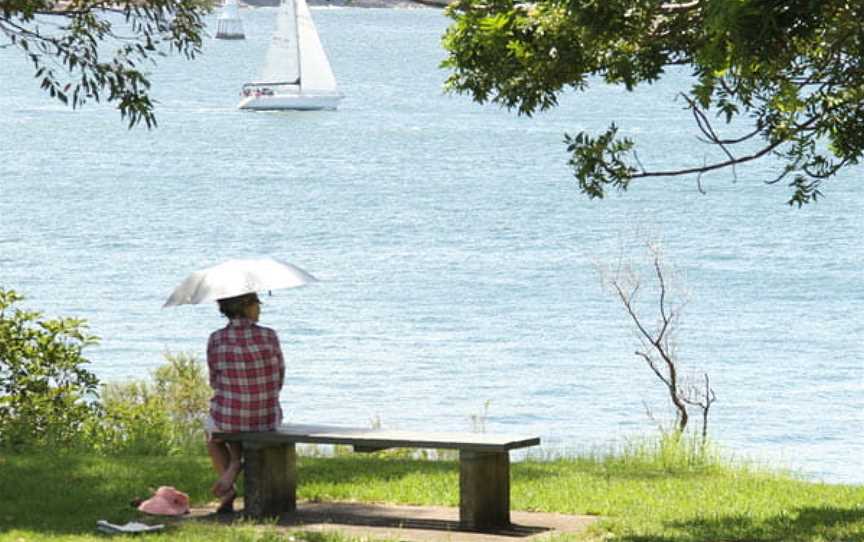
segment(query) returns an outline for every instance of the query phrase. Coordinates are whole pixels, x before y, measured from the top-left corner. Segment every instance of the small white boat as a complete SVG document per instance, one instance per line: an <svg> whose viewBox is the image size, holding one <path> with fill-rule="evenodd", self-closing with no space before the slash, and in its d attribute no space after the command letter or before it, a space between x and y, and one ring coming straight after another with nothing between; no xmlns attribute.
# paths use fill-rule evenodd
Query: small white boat
<svg viewBox="0 0 864 542"><path fill-rule="evenodd" d="M336 109L343 95L337 88L335 77L319 37L305 0L282 0L277 17L277 26L268 50L261 81L246 83L241 90L242 99L238 105L239 109L260 110L309 110Z"/></svg>
<svg viewBox="0 0 864 542"><path fill-rule="evenodd" d="M217 21L217 30L215 38L229 40L245 39L245 35L242 21L239 16L237 0L225 0L222 11Z"/></svg>

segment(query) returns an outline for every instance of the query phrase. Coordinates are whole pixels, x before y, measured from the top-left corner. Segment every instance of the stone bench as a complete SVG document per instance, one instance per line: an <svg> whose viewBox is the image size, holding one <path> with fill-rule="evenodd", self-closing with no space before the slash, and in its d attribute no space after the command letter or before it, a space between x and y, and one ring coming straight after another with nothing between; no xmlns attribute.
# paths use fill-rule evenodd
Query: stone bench
<svg viewBox="0 0 864 542"><path fill-rule="evenodd" d="M305 425L284 425L273 432L214 433L215 437L228 441L243 442L245 493L245 515L257 518L275 516L296 510L297 467L295 443L350 445L357 452L369 452L392 448L453 449L459 451L460 473L460 526L473 530L493 530L510 527L510 472L509 450L539 445L540 437L522 437L479 433L418 432Z"/></svg>

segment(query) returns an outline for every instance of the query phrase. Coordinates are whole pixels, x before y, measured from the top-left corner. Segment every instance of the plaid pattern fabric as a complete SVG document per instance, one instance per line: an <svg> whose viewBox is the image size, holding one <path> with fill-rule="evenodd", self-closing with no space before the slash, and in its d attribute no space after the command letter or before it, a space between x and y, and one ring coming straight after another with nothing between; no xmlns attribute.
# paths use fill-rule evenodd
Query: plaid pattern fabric
<svg viewBox="0 0 864 542"><path fill-rule="evenodd" d="M284 380L284 361L276 331L269 328L259 326L249 319L232 319L226 327L212 333L208 341L207 356L210 384L214 391L210 404L210 414L218 429L225 432L262 431L274 429L281 420L281 410L279 396Z"/></svg>

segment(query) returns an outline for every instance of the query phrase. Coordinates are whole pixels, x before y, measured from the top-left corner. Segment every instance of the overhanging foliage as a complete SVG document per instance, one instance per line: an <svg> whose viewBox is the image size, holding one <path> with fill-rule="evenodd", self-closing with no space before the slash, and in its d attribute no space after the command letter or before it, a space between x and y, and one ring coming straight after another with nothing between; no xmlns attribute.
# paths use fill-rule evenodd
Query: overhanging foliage
<svg viewBox="0 0 864 542"><path fill-rule="evenodd" d="M0 0L0 47L16 47L32 62L36 81L50 96L76 109L90 100L116 103L122 117L128 121L130 128L143 121L148 128L156 126L154 104L149 95L150 83L146 69L160 56L176 53L191 59L199 52L202 43L203 17L210 9L207 0L123 0L114 2L106 0Z"/></svg>
<svg viewBox="0 0 864 542"><path fill-rule="evenodd" d="M556 106L558 94L567 89L585 90L593 77L630 89L662 78L670 66L689 66L696 84L680 91L702 140L722 151L724 160L677 170L649 171L638 162L633 141L619 136L615 125L596 137L586 133L565 136L575 176L583 193L601 199L609 188L625 191L633 179L662 176L697 175L774 155L783 163L769 184L787 181L792 190L788 203L800 206L821 197L821 185L844 167L860 163L864 144L864 3L845 0L700 0L673 2L658 0L539 0L535 2L456 0L446 11L454 21L443 38L449 55L442 64L451 71L445 86L452 92L470 95L475 101L497 103L526 115ZM730 123L741 118L751 127L734 136L719 136L715 123Z"/></svg>

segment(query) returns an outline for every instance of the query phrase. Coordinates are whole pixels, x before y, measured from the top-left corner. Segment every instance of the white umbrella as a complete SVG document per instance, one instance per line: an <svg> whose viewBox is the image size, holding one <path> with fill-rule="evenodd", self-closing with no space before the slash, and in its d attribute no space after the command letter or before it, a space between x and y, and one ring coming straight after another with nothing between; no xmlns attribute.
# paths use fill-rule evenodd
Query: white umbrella
<svg viewBox="0 0 864 542"><path fill-rule="evenodd" d="M230 260L218 265L194 272L185 279L173 292L163 306L167 307L185 304L196 304L266 290L296 287L318 281L312 275L296 266L269 258L263 259L242 259Z"/></svg>

